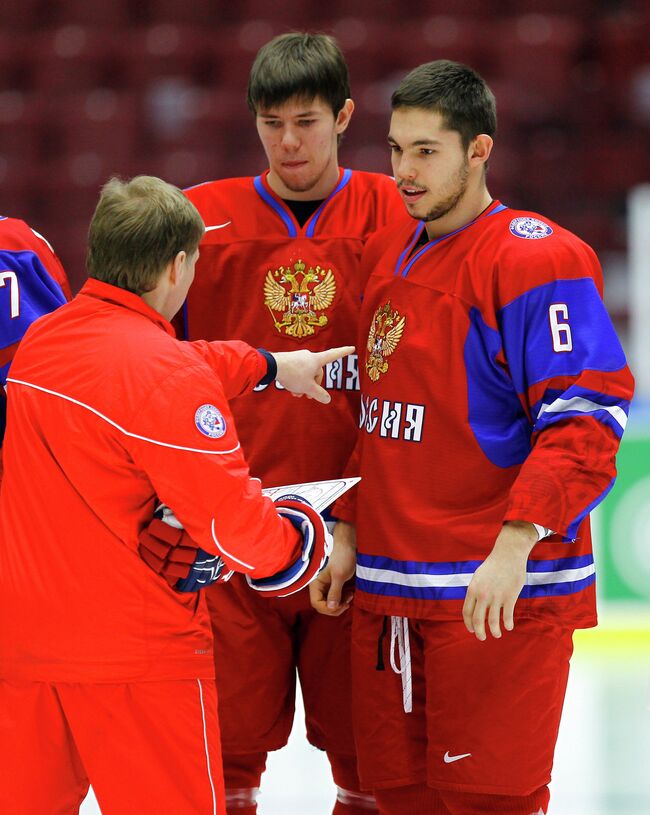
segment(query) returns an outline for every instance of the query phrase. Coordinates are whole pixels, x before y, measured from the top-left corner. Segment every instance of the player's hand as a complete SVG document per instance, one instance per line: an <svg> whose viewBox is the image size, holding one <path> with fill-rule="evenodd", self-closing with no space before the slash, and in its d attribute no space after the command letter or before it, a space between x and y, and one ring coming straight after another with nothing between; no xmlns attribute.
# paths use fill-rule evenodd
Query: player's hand
<svg viewBox="0 0 650 815"><path fill-rule="evenodd" d="M325 389L321 387L325 365L350 354L355 350L353 346L345 346L314 353L306 350L273 353L277 366L276 381L292 394L298 396L304 395L326 405L332 399Z"/></svg>
<svg viewBox="0 0 650 815"><path fill-rule="evenodd" d="M334 544L328 565L309 586L311 604L313 608L322 614L330 616L339 616L349 609L353 596L352 592L343 596L345 584L354 576L356 568L356 531L353 525L339 520L334 527L333 536Z"/></svg>
<svg viewBox="0 0 650 815"><path fill-rule="evenodd" d="M478 640L484 641L487 637L486 630L486 616L490 633L496 638L501 638L501 622L503 618L503 628L509 631L514 628L514 613L515 605L526 579L526 564L529 555L538 538L537 533L532 524L521 522L507 522L503 526L491 553L476 571L469 585L463 609L463 618L468 631L475 634Z"/></svg>
<svg viewBox="0 0 650 815"><path fill-rule="evenodd" d="M233 573L226 570L225 564L222 558L207 552L199 547L195 551L195 557L185 578L178 580L174 586L175 590L179 592L196 592L218 581L225 582Z"/></svg>

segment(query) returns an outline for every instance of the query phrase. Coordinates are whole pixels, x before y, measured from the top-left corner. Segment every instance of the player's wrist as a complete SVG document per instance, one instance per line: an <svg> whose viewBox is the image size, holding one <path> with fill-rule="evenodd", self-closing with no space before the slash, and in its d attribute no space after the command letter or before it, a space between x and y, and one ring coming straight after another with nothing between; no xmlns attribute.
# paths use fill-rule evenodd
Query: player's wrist
<svg viewBox="0 0 650 815"><path fill-rule="evenodd" d="M527 556L539 540L537 531L531 522L521 521L506 521L503 525L501 532L497 539L495 546L502 548L506 547L520 554Z"/></svg>

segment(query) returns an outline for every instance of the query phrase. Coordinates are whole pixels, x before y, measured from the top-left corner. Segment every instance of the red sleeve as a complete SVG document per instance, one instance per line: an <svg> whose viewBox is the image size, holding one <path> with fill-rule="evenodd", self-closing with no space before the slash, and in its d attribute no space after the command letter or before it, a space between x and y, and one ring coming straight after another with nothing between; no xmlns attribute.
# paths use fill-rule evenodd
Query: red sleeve
<svg viewBox="0 0 650 815"><path fill-rule="evenodd" d="M279 517L271 500L263 496L259 480L251 478L239 442L225 392L219 381L204 364L199 364L173 374L150 396L134 421L135 431L127 440L128 450L134 461L148 477L159 499L172 509L191 537L205 550L222 556L229 568L260 578L274 574L295 560L300 552L301 538L290 522Z"/></svg>
<svg viewBox="0 0 650 815"><path fill-rule="evenodd" d="M191 343L201 355L212 371L221 381L227 400L251 392L254 388L267 373L267 362L263 355L246 343L239 341L216 341L210 342L199 340Z"/></svg>

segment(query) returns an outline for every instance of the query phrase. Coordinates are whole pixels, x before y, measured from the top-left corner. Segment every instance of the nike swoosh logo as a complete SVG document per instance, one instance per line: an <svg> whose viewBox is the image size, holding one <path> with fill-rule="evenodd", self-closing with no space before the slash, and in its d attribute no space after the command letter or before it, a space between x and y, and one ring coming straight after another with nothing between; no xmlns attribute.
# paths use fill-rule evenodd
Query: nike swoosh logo
<svg viewBox="0 0 650 815"><path fill-rule="evenodd" d="M229 221L224 223L216 225L206 226L205 228L205 232L207 232L223 228L231 224L233 222Z"/></svg>
<svg viewBox="0 0 650 815"><path fill-rule="evenodd" d="M447 751L444 756L443 759L445 763L452 763L459 760L469 757L472 755L471 753L461 754L453 756L450 756L449 752Z"/></svg>

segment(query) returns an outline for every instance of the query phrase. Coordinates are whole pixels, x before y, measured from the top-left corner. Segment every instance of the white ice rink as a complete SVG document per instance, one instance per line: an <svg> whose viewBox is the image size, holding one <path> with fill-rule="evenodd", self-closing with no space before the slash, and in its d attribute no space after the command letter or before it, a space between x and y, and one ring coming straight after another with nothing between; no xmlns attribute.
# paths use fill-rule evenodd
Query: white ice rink
<svg viewBox="0 0 650 815"><path fill-rule="evenodd" d="M650 620L635 632L629 630L630 625L639 626L639 618L634 614L623 627L615 621L591 632L578 634L553 775L550 815L650 815ZM271 754L259 802L259 815L331 815L333 794L326 757L306 743L300 705L289 744L284 750ZM98 815L100 810L90 795L80 810L82 815Z"/></svg>

